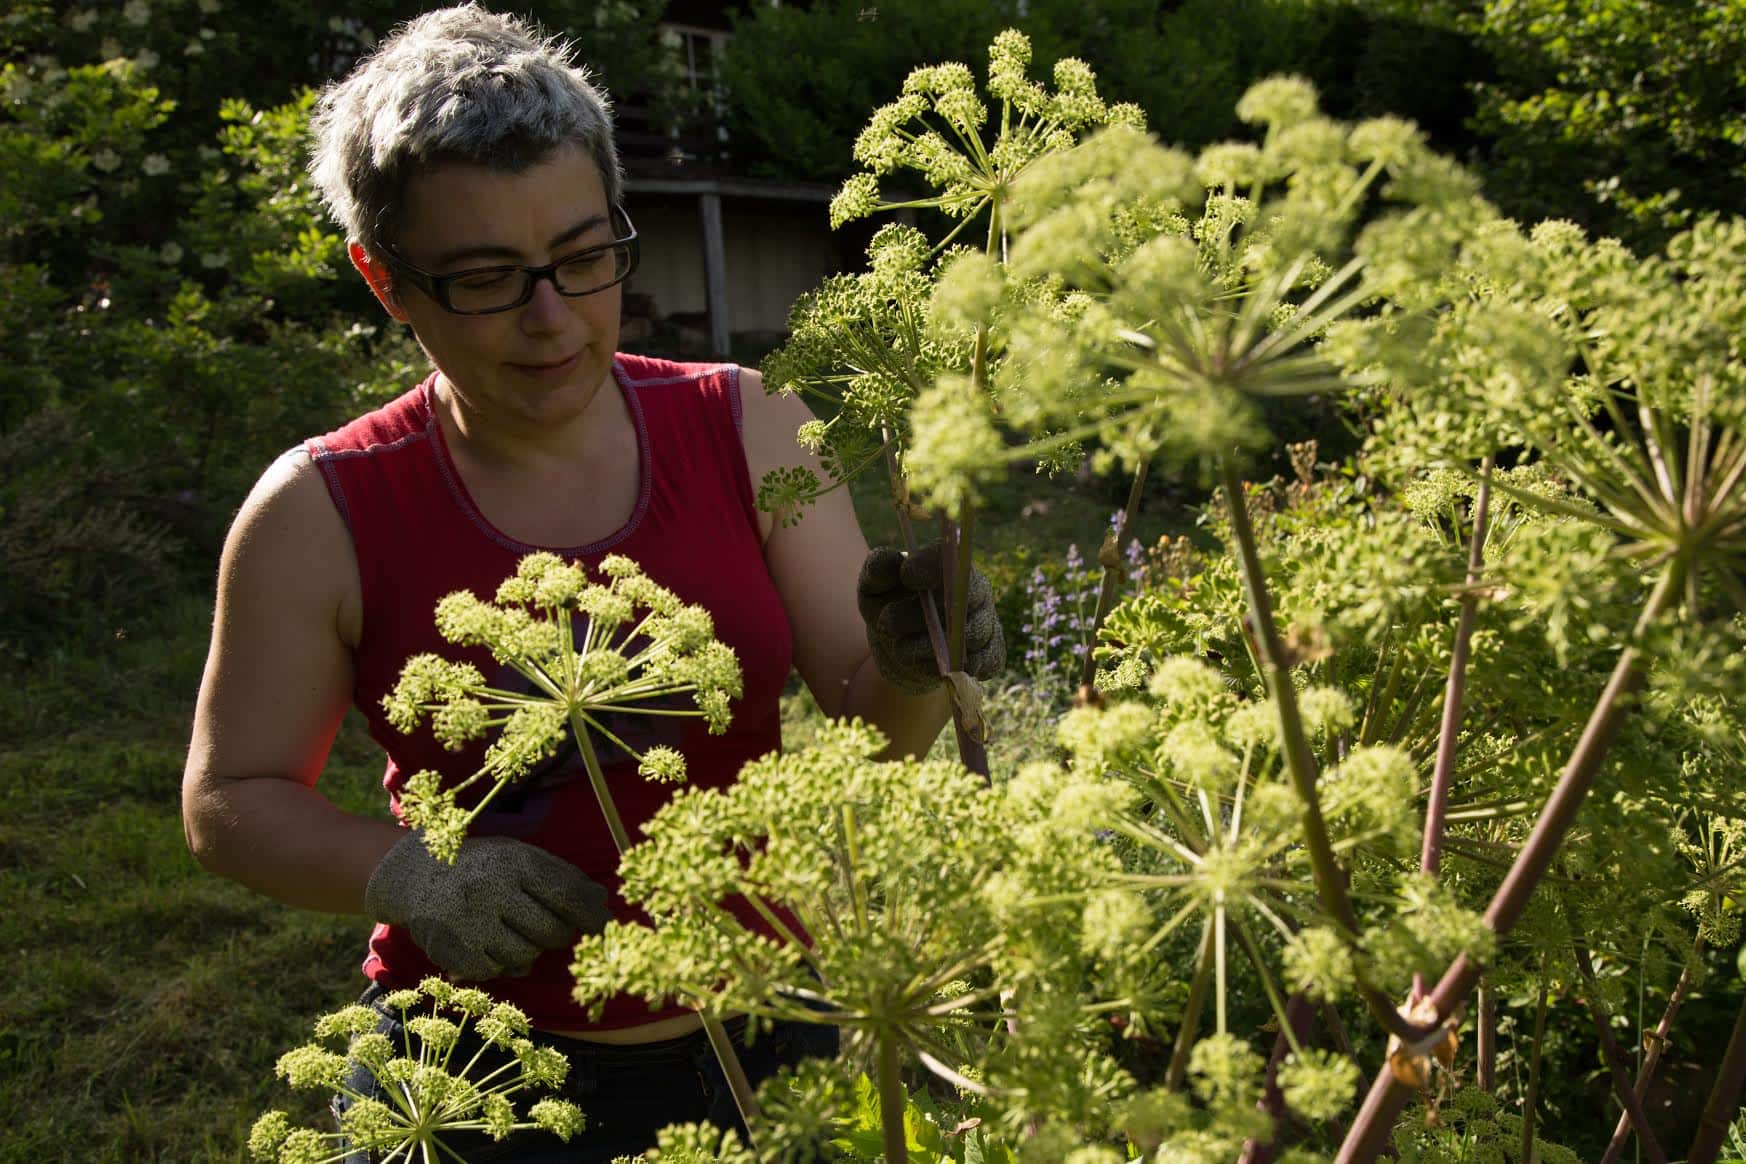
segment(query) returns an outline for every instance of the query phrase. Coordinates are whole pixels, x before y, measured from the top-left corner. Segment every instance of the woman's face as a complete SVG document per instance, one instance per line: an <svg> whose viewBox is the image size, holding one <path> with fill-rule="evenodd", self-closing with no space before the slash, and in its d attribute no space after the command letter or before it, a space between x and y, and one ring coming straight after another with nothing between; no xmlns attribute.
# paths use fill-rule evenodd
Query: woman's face
<svg viewBox="0 0 1746 1164"><path fill-rule="evenodd" d="M562 297L548 279L537 282L532 298L520 307L488 315L463 316L448 311L403 278L396 283L398 304L465 416L505 431L549 435L554 427L583 414L609 376L620 324L622 284L583 297ZM566 146L541 163L514 174L462 163L443 163L410 179L405 190L395 250L409 263L437 275L501 264L537 266L615 237L603 181L593 158L580 146Z"/></svg>

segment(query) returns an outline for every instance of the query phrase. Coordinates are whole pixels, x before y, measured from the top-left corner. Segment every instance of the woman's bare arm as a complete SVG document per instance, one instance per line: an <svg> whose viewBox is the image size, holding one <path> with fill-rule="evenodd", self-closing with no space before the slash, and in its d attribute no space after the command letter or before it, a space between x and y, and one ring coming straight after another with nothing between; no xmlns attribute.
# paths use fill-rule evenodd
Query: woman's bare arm
<svg viewBox="0 0 1746 1164"><path fill-rule="evenodd" d="M353 692L351 649L359 628L359 587L351 540L316 468L300 450L286 455L268 469L244 503L227 537L221 561L212 642L203 676L182 787L183 820L190 849L202 866L295 907L361 915L368 877L386 851L405 833L391 822L359 817L338 809L314 788Z"/></svg>
<svg viewBox="0 0 1746 1164"><path fill-rule="evenodd" d="M950 713L943 689L915 697L887 683L875 667L856 600L856 582L868 549L846 489L838 489L818 500L797 524L781 526L764 517L766 560L793 628L795 666L824 713L836 717L858 717L879 727L891 741L890 756L925 755ZM743 432L753 487L771 469L803 464L828 481L818 457L797 445L794 432L813 415L802 401L791 395L766 395L758 372L744 369L741 374Z"/></svg>

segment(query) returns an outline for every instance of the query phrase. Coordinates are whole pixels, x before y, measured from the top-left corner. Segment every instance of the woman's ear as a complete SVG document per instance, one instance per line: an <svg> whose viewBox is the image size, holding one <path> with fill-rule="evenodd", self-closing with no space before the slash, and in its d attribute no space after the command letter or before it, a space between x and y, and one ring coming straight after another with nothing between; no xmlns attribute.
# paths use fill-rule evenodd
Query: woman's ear
<svg viewBox="0 0 1746 1164"><path fill-rule="evenodd" d="M375 296L389 315L396 320L403 323L408 322L407 314L399 304L394 291L391 275L386 265L371 257L359 243L353 242L348 245L349 256L354 266L364 278Z"/></svg>

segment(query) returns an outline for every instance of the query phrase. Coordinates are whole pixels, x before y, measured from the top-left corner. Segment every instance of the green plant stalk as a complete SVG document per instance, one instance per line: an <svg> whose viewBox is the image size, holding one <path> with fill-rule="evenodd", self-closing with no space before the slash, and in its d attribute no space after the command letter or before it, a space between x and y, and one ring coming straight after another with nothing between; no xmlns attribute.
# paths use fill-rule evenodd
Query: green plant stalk
<svg viewBox="0 0 1746 1164"><path fill-rule="evenodd" d="M1487 1094L1493 1094L1496 1088L1497 1036L1496 1000L1491 989L1482 984L1478 989L1478 1010L1476 1040L1476 1085Z"/></svg>
<svg viewBox="0 0 1746 1164"><path fill-rule="evenodd" d="M1507 935L1526 908L1534 890L1550 868L1630 708L1631 698L1644 682L1648 661L1638 644L1650 625L1675 606L1683 589L1687 564L1683 557L1674 557L1665 564L1639 617L1630 644L1624 648L1529 837L1517 855L1485 914L1485 922L1500 938ZM1409 1092L1386 1068L1379 1072L1337 1155L1336 1164L1373 1160L1382 1150ZM1463 953L1447 970L1430 997L1441 1020L1453 1014L1478 983L1483 968Z"/></svg>
<svg viewBox="0 0 1746 1164"><path fill-rule="evenodd" d="M1099 557L1102 573L1100 588L1080 678L1080 689L1090 691L1097 671L1094 654L1101 628L1113 607L1123 581L1121 573L1121 547L1131 528L1142 497L1151 457L1145 457L1138 466L1117 528L1105 538Z"/></svg>
<svg viewBox="0 0 1746 1164"><path fill-rule="evenodd" d="M957 700L954 696L950 701L956 740L961 760L966 768L988 779L989 769L985 747L968 729ZM888 441L886 455L887 467L897 519L906 550L914 554L919 546L911 520L907 499L907 490ZM921 604L926 628L938 671L943 678L953 670L950 646L938 609L931 595L924 595ZM946 550L953 551L949 541Z"/></svg>
<svg viewBox="0 0 1746 1164"><path fill-rule="evenodd" d="M1165 1085L1168 1090L1176 1091L1181 1089L1185 1080L1190 1053L1198 1031L1206 997L1214 972L1214 952L1212 927L1209 921L1203 927L1203 935L1197 958L1197 966L1166 1075Z"/></svg>
<svg viewBox="0 0 1746 1164"><path fill-rule="evenodd" d="M1634 1084L1634 1089L1639 1101L1645 1096L1667 1043L1667 1038L1673 1021L1692 983L1691 968L1702 954L1706 942L1701 935L1695 940L1690 957L1672 991L1666 1008L1654 1032ZM1622 1114L1600 1164L1616 1164L1629 1137L1630 1121L1627 1113Z"/></svg>
<svg viewBox="0 0 1746 1164"><path fill-rule="evenodd" d="M1722 1061L1700 1118L1698 1131L1687 1154L1686 1164L1713 1164L1739 1105L1742 1088L1746 1083L1746 999L1743 1000Z"/></svg>
<svg viewBox="0 0 1746 1164"><path fill-rule="evenodd" d="M1532 1150L1541 1077L1543 1044L1548 1010L1548 984L1543 978L1537 1003L1534 1037L1534 1048L1530 1064L1530 1072L1523 1114L1521 1147L1519 1159L1526 1164L1530 1164L1535 1158Z"/></svg>
<svg viewBox="0 0 1746 1164"><path fill-rule="evenodd" d="M1242 484L1232 455L1221 457L1222 482L1245 590L1250 605L1252 638L1266 686L1278 712L1286 764L1303 810L1303 831L1322 908L1352 940L1359 934L1359 922L1345 889L1346 877L1336 858L1316 790L1317 772L1290 675L1290 664L1273 615ZM1426 1033L1406 1022L1383 994L1361 982L1358 989L1370 1011L1384 1028L1405 1039L1417 1039Z"/></svg>
<svg viewBox="0 0 1746 1164"><path fill-rule="evenodd" d="M1640 1145L1652 1164L1666 1164L1667 1157L1654 1133L1625 1067L1624 1058L1610 1027L1610 1017L1599 997L1590 954L1584 946L1577 944L1574 950L1576 962L1586 987L1585 1007L1595 1030L1602 1054L1608 1068L1615 1093L1637 1133Z"/></svg>
<svg viewBox="0 0 1746 1164"><path fill-rule="evenodd" d="M898 1041L892 1032L883 1032L878 1039L877 1067L883 1143L887 1164L907 1164L908 1154L904 1118L907 1098L901 1076Z"/></svg>
<svg viewBox="0 0 1746 1164"><path fill-rule="evenodd" d="M591 742L588 726L579 712L572 712L570 718L572 733L576 740L598 802L620 857L629 848L631 843L605 779L603 771Z"/></svg>
<svg viewBox="0 0 1746 1164"><path fill-rule="evenodd" d="M728 1084L749 1136L759 1111L753 1090L725 1029L718 1019L699 1011L700 1020ZM621 858L631 844L606 781L585 725L580 721L579 713L572 713L571 725L600 807Z"/></svg>

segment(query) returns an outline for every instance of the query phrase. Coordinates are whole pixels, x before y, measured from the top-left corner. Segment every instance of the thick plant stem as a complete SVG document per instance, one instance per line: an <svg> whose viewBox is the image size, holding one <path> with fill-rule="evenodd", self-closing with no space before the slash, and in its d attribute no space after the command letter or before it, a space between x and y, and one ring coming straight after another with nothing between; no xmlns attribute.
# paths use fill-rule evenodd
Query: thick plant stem
<svg viewBox="0 0 1746 1164"><path fill-rule="evenodd" d="M1522 1138L1519 1159L1526 1164L1530 1164L1535 1158L1533 1151L1534 1135L1543 1061L1543 1046L1548 1008L1548 985L1543 978L1537 1003L1534 1037L1534 1048L1530 1066L1530 1072L1522 1123Z"/></svg>
<svg viewBox="0 0 1746 1164"><path fill-rule="evenodd" d="M1506 936L1522 915L1534 891L1555 858L1628 712L1631 699L1643 683L1648 661L1637 644L1652 623L1675 606L1684 587L1685 562L1677 557L1666 563L1639 617L1631 644L1623 650L1532 831L1491 902L1483 920L1498 937ZM1337 1155L1337 1164L1373 1161L1385 1147L1396 1117L1411 1093L1386 1068L1379 1072ZM1449 967L1430 996L1437 1015L1445 1019L1463 1004L1480 979L1483 967L1464 954Z"/></svg>
<svg viewBox="0 0 1746 1164"><path fill-rule="evenodd" d="M1214 968L1214 953L1212 928L1209 922L1204 928L1202 941L1197 957L1197 965L1170 1062L1166 1072L1165 1087L1170 1090L1180 1090L1185 1079L1190 1053L1197 1034L1206 996L1212 980Z"/></svg>
<svg viewBox="0 0 1746 1164"><path fill-rule="evenodd" d="M908 1157L904 1118L907 1097L902 1083L898 1047L895 1039L888 1035L879 1037L877 1069L884 1153L887 1164L907 1164Z"/></svg>
<svg viewBox="0 0 1746 1164"><path fill-rule="evenodd" d="M1489 501L1493 458L1488 455L1482 464L1479 489L1474 506L1472 538L1446 688L1421 849L1421 870L1434 876L1439 872L1446 813L1453 777L1464 699L1465 681L1479 598L1476 588L1483 565L1483 553L1489 520Z"/></svg>
<svg viewBox="0 0 1746 1164"><path fill-rule="evenodd" d="M1221 459L1222 484L1250 613L1252 643L1268 691L1277 711L1286 766L1302 810L1302 828L1322 909L1354 940L1359 932L1358 919L1346 891L1346 875L1336 859L1317 793L1317 765L1306 734L1291 677L1291 662L1275 622L1243 486L1232 455ZM1389 1031L1405 1038L1416 1038L1426 1033L1404 1022L1388 999L1375 990L1361 985L1360 993L1375 1018Z"/></svg>
<svg viewBox="0 0 1746 1164"><path fill-rule="evenodd" d="M1081 670L1080 687L1083 692L1092 688L1096 672L1094 649L1101 629L1122 587L1122 547L1131 528L1142 497L1150 461L1149 457L1141 460L1136 470L1125 505L1115 529L1107 535L1099 552L1099 561L1102 568L1101 582L1093 621L1087 641L1086 655Z"/></svg>
<svg viewBox="0 0 1746 1164"><path fill-rule="evenodd" d="M1495 1094L1496 1084L1497 1040L1497 1020L1496 1001L1493 990L1482 983L1478 990L1476 1049L1476 1085L1487 1094Z"/></svg>
<svg viewBox="0 0 1746 1164"><path fill-rule="evenodd" d="M1287 765L1303 811L1304 832L1319 895L1324 910L1353 935L1358 931L1357 918L1343 888L1344 878L1333 851L1316 790L1317 768L1302 722L1284 646L1276 625L1260 562L1255 536L1248 514L1244 488L1231 456L1222 459L1223 486L1246 593L1249 602L1254 638L1268 691L1278 710Z"/></svg>
<svg viewBox="0 0 1746 1164"><path fill-rule="evenodd" d="M966 721L965 713L954 693L950 701L955 735L961 760L966 767L987 779L989 774L985 747ZM906 551L914 554L919 545L910 516L906 486L889 445L889 434L882 433L887 442L886 460L899 527ZM940 612L931 595L924 595L921 605L926 629L938 672L943 678L953 671L950 646ZM949 540L945 548L948 563L955 566L955 548Z"/></svg>
<svg viewBox="0 0 1746 1164"><path fill-rule="evenodd" d="M963 673L966 648L965 638L972 557L971 537L975 515L974 507L966 504L957 523L942 520L942 539L945 547L944 566L951 585L951 602L947 632L948 674ZM989 769L986 751L987 729L979 706L965 707L960 701L968 695L948 679L954 731L961 762L971 771L988 779Z"/></svg>
<svg viewBox="0 0 1746 1164"><path fill-rule="evenodd" d="M748 1136L754 1135L752 1121L759 1113L754 1091L734 1048L730 1037L720 1021L708 1015L701 1015L703 1028L745 1124Z"/></svg>
<svg viewBox="0 0 1746 1164"><path fill-rule="evenodd" d="M1713 1164L1719 1152L1739 1105L1742 1088L1746 1083L1746 997L1744 997L1720 1066L1699 1122L1699 1129L1686 1156L1686 1164Z"/></svg>
<svg viewBox="0 0 1746 1164"><path fill-rule="evenodd" d="M1240 1164L1271 1164L1280 1138L1280 1133L1286 1114L1284 1096L1278 1084L1278 1071L1295 1040L1299 1045L1308 1037L1310 1025L1317 1009L1304 994L1291 995L1287 1002L1285 1018L1291 1029L1289 1036L1283 1025L1277 1035L1267 1064L1262 1098L1258 1102L1258 1109L1269 1118L1273 1131L1266 1142L1252 1139L1245 1142Z"/></svg>
<svg viewBox="0 0 1746 1164"><path fill-rule="evenodd" d="M727 1033L718 1019L700 1012L701 1022L750 1136L759 1111L754 1092ZM621 858L630 845L629 838L608 787L585 723L573 715L571 726L600 807Z"/></svg>
<svg viewBox="0 0 1746 1164"><path fill-rule="evenodd" d="M1643 1151L1652 1164L1666 1164L1667 1156L1656 1138L1626 1069L1624 1058L1610 1027L1610 1017L1599 997L1591 959L1586 948L1578 944L1574 951L1577 965L1585 986L1585 1004L1611 1078L1615 1093L1636 1131Z"/></svg>
<svg viewBox="0 0 1746 1164"><path fill-rule="evenodd" d="M1661 1059L1673 1021L1692 983L1691 967L1701 955L1705 945L1702 935L1695 940L1691 955L1672 991L1666 1008L1652 1036L1647 1040L1649 1045L1634 1084L1634 1090L1639 1102L1644 1098ZM1617 1164L1629 1137L1631 1125L1629 1115L1625 1113L1621 1115L1613 1136L1599 1164Z"/></svg>

